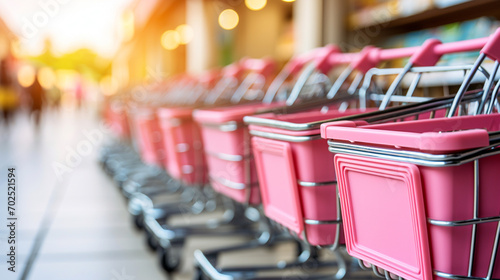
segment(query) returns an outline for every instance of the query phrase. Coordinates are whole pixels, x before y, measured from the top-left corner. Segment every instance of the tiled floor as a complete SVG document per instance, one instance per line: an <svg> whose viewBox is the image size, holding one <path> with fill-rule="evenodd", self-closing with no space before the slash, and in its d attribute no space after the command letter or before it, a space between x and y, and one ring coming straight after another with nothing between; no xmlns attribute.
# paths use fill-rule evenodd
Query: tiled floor
<svg viewBox="0 0 500 280"><path fill-rule="evenodd" d="M7 271L5 258L7 250L5 223L5 199L0 200L0 279L22 279L23 271L29 280L48 279L54 280L83 279L123 280L140 279L166 279L166 276L157 264L156 255L148 250L144 244L143 235L132 227L125 203L113 184L99 168L96 158L100 143L86 142L87 136L102 132L99 128L96 114L89 110L84 111L62 110L58 112L48 112L39 131L35 131L26 116L19 114L14 125L7 131L3 126L0 130L0 180L6 180L6 166L15 166L19 179L17 213L18 218L17 241L17 274ZM68 166L62 176L58 176L55 167L58 163ZM75 153L81 156L81 162L70 158ZM0 197L5 197L6 188L2 187Z"/></svg>

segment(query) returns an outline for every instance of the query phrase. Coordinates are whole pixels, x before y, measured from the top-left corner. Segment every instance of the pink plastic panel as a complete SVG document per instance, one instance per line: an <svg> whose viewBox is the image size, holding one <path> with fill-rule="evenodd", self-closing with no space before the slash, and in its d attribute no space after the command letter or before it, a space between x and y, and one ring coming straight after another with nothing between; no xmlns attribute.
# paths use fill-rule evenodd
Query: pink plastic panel
<svg viewBox="0 0 500 280"><path fill-rule="evenodd" d="M139 144L139 148L141 157L143 161L149 164L161 165L164 158L164 150L162 144L162 137L158 123L158 121L155 116L154 112L148 113L143 112L138 114L134 114L133 116L135 124L135 129L137 140Z"/></svg>
<svg viewBox="0 0 500 280"><path fill-rule="evenodd" d="M263 205L266 216L280 223L297 234L301 234L303 230L303 219L299 195L293 162L291 149L289 143L269 140L255 137L252 140L254 155L258 172Z"/></svg>
<svg viewBox="0 0 500 280"><path fill-rule="evenodd" d="M207 161L208 172L212 178L222 178L234 183L249 185L257 185L257 179L254 161L247 162L251 152L250 145L249 135L247 127L241 127L233 131L222 131L216 128L202 126L201 129ZM233 189L218 183L216 187L213 182L215 190L239 202L246 203L247 189ZM257 187L251 191L251 197L250 204L260 204L260 199ZM231 158L238 158L239 160L232 160L224 158L224 156ZM249 169L246 168L249 163Z"/></svg>
<svg viewBox="0 0 500 280"><path fill-rule="evenodd" d="M430 219L446 221L468 220L473 218L474 190L474 170L473 161L462 165L436 168L423 166L419 167L421 174L423 185L427 216ZM472 226L447 227L428 225L432 256L433 270L459 275L467 275L470 249L470 242L472 234ZM479 217L491 217L498 216L500 212L500 205L498 201L500 194L497 177L500 155L495 155L479 159L479 180L480 184L479 195ZM487 276L488 267L496 231L497 223L485 223L477 225L477 239L475 244L474 265L472 276L483 278ZM500 262L496 261L493 276L494 280L500 278Z"/></svg>
<svg viewBox="0 0 500 280"><path fill-rule="evenodd" d="M198 125L194 122L188 113L188 109L162 108L158 110L158 116L163 137L163 142L166 152L165 163L165 167L168 173L174 178L182 181L187 184L205 184L207 179L206 174L206 164L203 152L203 147L200 133Z"/></svg>
<svg viewBox="0 0 500 280"><path fill-rule="evenodd" d="M400 122L374 125L366 125L360 128L355 122L337 122L327 123L322 125L322 135L324 138L381 145L388 145L392 147L401 147L421 150L428 152L449 152L481 147L489 145L489 139L488 130L493 131L500 130L500 114L487 115L469 116Z"/></svg>
<svg viewBox="0 0 500 280"><path fill-rule="evenodd" d="M244 145L248 145L249 135L246 127L241 127L233 131L222 131L216 128L201 126L201 131L204 143L204 147L207 154L216 153L221 153L231 155L244 155L245 151L250 149Z"/></svg>
<svg viewBox="0 0 500 280"><path fill-rule="evenodd" d="M130 137L130 133L128 119L127 114L125 110L125 106L116 103L112 103L106 105L104 117L111 130L120 138L125 139Z"/></svg>
<svg viewBox="0 0 500 280"><path fill-rule="evenodd" d="M335 155L335 163L338 179L347 250L353 256L369 262L407 279L432 279L431 260L428 241L425 210L419 170L415 165L368 158L357 156Z"/></svg>

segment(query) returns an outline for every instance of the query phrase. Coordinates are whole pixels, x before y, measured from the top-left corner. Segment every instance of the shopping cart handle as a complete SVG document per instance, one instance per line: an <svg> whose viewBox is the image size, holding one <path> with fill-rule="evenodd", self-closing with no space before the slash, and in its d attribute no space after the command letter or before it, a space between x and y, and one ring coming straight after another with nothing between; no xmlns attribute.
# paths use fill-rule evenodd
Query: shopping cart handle
<svg viewBox="0 0 500 280"><path fill-rule="evenodd" d="M337 53L341 51L337 46L333 45L327 45L323 47L316 48L292 58L287 64L286 69L290 75L294 75L298 72L303 68L305 64L312 61L316 61L316 65L319 70L323 72L323 70L330 71L324 68L329 66L325 65L325 60L333 53Z"/></svg>
<svg viewBox="0 0 500 280"><path fill-rule="evenodd" d="M276 68L276 64L275 61L269 58L259 59L250 59L248 58L243 60L243 65L245 69L245 70L254 72L258 74L260 74L267 77L273 74Z"/></svg>
<svg viewBox="0 0 500 280"><path fill-rule="evenodd" d="M366 46L358 55L351 64L352 68L365 73L372 68L376 67L380 62L390 60L407 57L411 57L420 47L419 46L415 47L402 48L390 49L382 49L371 46Z"/></svg>
<svg viewBox="0 0 500 280"><path fill-rule="evenodd" d="M326 46L326 47L318 49L317 50L314 54L314 61L316 69L317 69L321 72L327 74L334 66L334 64L332 64L331 57L337 54L340 54L340 49L336 46L330 45Z"/></svg>
<svg viewBox="0 0 500 280"><path fill-rule="evenodd" d="M481 50L481 52L490 58L496 61L500 61L500 28L498 28L489 38L488 42L485 45Z"/></svg>
<svg viewBox="0 0 500 280"><path fill-rule="evenodd" d="M242 74L244 70L243 66L239 61L224 67L222 71L224 77L228 77L237 78L241 77Z"/></svg>
<svg viewBox="0 0 500 280"><path fill-rule="evenodd" d="M336 66L344 64L350 64L357 59L357 57L361 54L357 53L333 53L329 58L329 65L330 69Z"/></svg>
<svg viewBox="0 0 500 280"><path fill-rule="evenodd" d="M417 52L410 58L410 62L414 65L419 66L434 66L440 59L443 55L447 54L463 52L468 52L481 50L490 39L487 37L482 38L446 43L442 43L436 39L427 39Z"/></svg>
<svg viewBox="0 0 500 280"><path fill-rule="evenodd" d="M213 70L204 73L200 75L199 79L200 83L204 84L208 86L214 85L216 82L220 77L220 71L218 70Z"/></svg>

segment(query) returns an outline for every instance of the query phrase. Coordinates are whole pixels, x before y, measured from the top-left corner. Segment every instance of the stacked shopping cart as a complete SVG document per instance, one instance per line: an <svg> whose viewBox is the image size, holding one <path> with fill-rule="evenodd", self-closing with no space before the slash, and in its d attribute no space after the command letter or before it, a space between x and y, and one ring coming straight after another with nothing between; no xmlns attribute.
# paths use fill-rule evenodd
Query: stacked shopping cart
<svg viewBox="0 0 500 280"><path fill-rule="evenodd" d="M274 77L274 63L269 60L244 59L219 71L199 76L177 77L141 100L130 98L116 99L107 111L107 120L115 125L122 139L131 134L140 157L123 141L103 149L102 160L105 169L118 181L129 202L129 208L137 225L146 231L149 245L158 251L163 267L170 272L178 269L186 238L193 236L244 235L250 237L250 242L212 250L197 250L194 255L198 278L223 279L268 279L267 273L314 266L317 270L302 270L301 277L368 278L360 269L371 269L375 276L391 279L500 279L500 262L497 257L500 234L500 190L495 179L500 153L500 120L497 97L500 86L497 77L500 54L500 30L488 37L449 44L430 38L422 46L389 50L367 47L358 53L342 53L337 47L327 46L295 58ZM292 242L298 245L297 257L291 262L280 262L264 266L250 266L243 259L239 267L221 267L217 260L222 254L261 247L272 247L281 242ZM169 221L175 215L201 215L218 210L223 213L218 220L194 225L176 226ZM473 65L438 65L441 57L452 53L481 51ZM430 86L424 82L429 77L439 78L451 73L463 77L463 83L453 88L444 81ZM402 68L376 68L381 62L408 57L408 63ZM334 259L324 259L321 251L333 252Z"/></svg>

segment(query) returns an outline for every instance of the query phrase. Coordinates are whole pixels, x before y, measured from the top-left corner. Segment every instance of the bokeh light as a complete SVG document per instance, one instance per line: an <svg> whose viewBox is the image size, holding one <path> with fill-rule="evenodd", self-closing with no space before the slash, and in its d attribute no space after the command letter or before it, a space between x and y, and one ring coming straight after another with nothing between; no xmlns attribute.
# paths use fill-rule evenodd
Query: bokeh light
<svg viewBox="0 0 500 280"><path fill-rule="evenodd" d="M165 32L164 32L161 37L161 44L164 48L168 50L172 50L178 47L180 43L180 36L178 32L174 30L169 30Z"/></svg>
<svg viewBox="0 0 500 280"><path fill-rule="evenodd" d="M261 10L262 9L266 6L267 2L267 0L245 0L245 5L246 5L248 9L255 11Z"/></svg>
<svg viewBox="0 0 500 280"><path fill-rule="evenodd" d="M135 31L135 17L133 12L129 10L125 11L122 17L123 37L123 41L128 41L132 39L134 35Z"/></svg>
<svg viewBox="0 0 500 280"><path fill-rule="evenodd" d="M110 76L104 76L100 81L99 86L104 96L110 96L116 93L118 89L119 85L118 85L117 81Z"/></svg>
<svg viewBox="0 0 500 280"><path fill-rule="evenodd" d="M238 24L239 22L239 17L235 10L230 9L226 9L220 13L218 20L219 24L223 29L228 30L234 29Z"/></svg>
<svg viewBox="0 0 500 280"><path fill-rule="evenodd" d="M56 75L54 71L50 68L48 67L44 67L39 70L38 77L39 82L41 86L45 89L50 89L55 85L56 81Z"/></svg>
<svg viewBox="0 0 500 280"><path fill-rule="evenodd" d="M192 41L192 40L194 37L194 31L192 27L186 24L182 24L177 27L176 30L179 35L179 43L182 44L187 44Z"/></svg>
<svg viewBox="0 0 500 280"><path fill-rule="evenodd" d="M284 2L289 2L287 3L294 2L295 2L295 0L281 0Z"/></svg>
<svg viewBox="0 0 500 280"><path fill-rule="evenodd" d="M34 83L35 79L35 69L33 66L26 64L27 65L22 65L19 69L17 74L17 78L20 85L24 87L29 87Z"/></svg>

